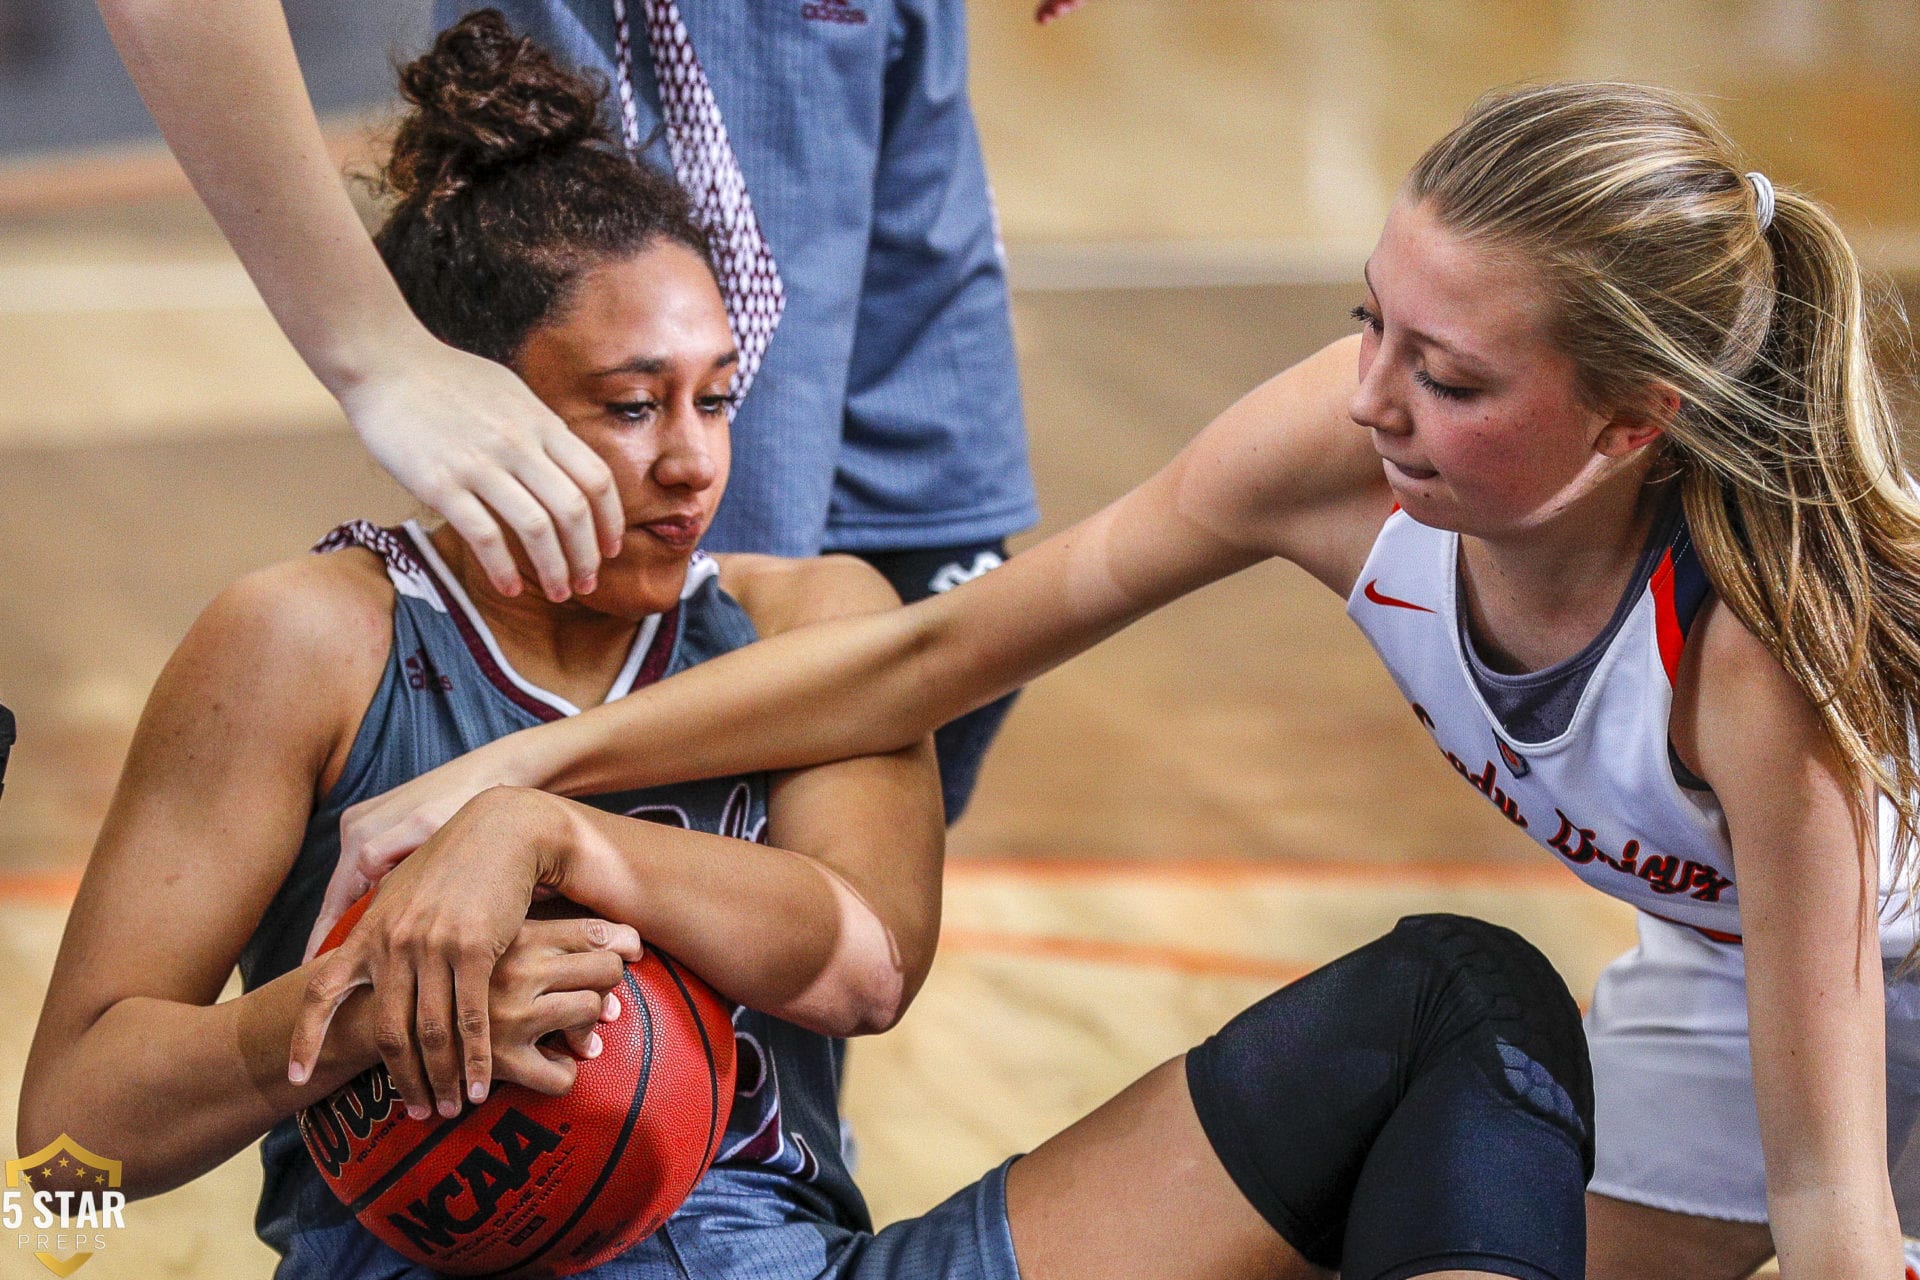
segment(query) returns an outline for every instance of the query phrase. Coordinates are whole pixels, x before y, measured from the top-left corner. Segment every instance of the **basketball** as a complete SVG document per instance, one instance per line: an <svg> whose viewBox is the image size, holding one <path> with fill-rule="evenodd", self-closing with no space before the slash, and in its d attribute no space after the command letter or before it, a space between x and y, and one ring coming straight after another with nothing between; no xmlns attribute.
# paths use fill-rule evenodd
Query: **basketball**
<svg viewBox="0 0 1920 1280"><path fill-rule="evenodd" d="M497 1083L483 1103L467 1105L459 1117L411 1120L397 1098L385 1066L377 1066L300 1115L298 1123L308 1150L331 1189L370 1231L405 1256L437 1272L458 1275L500 1273L520 1277L566 1276L612 1258L651 1233L678 1208L714 1159L734 1092L735 1044L728 1006L703 982L663 953L651 949L629 966L618 988L621 1016L597 1027L605 1048L596 1058L581 1061L572 1090L554 1098L512 1083ZM370 893L342 918L321 950L337 947L373 899Z"/></svg>

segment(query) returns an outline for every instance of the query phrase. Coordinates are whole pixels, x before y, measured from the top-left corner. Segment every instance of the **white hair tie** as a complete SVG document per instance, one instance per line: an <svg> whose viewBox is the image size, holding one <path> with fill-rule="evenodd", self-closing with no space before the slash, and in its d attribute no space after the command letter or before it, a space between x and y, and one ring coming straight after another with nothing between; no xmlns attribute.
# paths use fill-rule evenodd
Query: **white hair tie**
<svg viewBox="0 0 1920 1280"><path fill-rule="evenodd" d="M1754 188L1758 224L1761 231L1765 232L1770 228L1775 212L1775 193L1773 185L1765 175L1758 171L1750 171L1744 175Z"/></svg>

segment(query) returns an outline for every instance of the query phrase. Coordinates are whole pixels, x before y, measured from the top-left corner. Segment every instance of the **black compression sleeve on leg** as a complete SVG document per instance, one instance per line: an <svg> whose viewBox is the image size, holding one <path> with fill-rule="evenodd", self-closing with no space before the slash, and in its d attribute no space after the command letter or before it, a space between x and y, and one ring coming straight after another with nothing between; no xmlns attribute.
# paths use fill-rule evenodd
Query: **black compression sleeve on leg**
<svg viewBox="0 0 1920 1280"><path fill-rule="evenodd" d="M1393 932L1276 993L1243 1013L1188 1056L1187 1080L1200 1121L1224 1167L1256 1209L1308 1260L1353 1280L1397 1280L1443 1269L1479 1269L1529 1280L1579 1280L1584 1271L1584 1184L1591 1171L1591 1080L1576 1007L1545 958L1512 932L1459 916L1422 916L1403 919Z"/></svg>

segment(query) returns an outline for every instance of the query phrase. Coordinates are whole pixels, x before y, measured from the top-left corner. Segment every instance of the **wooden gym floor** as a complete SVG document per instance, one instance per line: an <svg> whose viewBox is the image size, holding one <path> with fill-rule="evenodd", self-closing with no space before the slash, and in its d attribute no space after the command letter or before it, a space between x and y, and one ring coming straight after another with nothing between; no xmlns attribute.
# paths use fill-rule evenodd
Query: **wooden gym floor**
<svg viewBox="0 0 1920 1280"><path fill-rule="evenodd" d="M1583 998L1601 966L1631 942L1630 911L1582 887L1452 776L1330 596L1292 570L1269 565L1202 592L1035 684L1010 719L950 851L943 950L920 1000L898 1030L856 1045L847 1095L864 1187L881 1222L923 1210L1009 1153L1030 1147L1276 985L1424 910L1465 911L1519 928L1545 949ZM975 92L1014 264L1016 323L1046 532L1086 514L1146 474L1237 394L1346 329L1358 266L1398 173L1483 88L1539 75L1621 75L1704 91L1770 170L1832 198L1879 266L1917 278L1920 20L1899 3L1452 3L1159 5L1103 0L1048 33L1028 30L1015 3L975 5ZM293 555L341 518L409 515L412 506L366 458L277 332L163 155L124 147L0 167L0 694L23 722L0 818L0 1140L9 1153L18 1078L69 900L151 679L200 606L242 571ZM132 1208L129 1228L86 1274L172 1278L265 1275L272 1255L250 1235L258 1165L249 1152L187 1187ZM25 1256L0 1258L0 1275L38 1273Z"/></svg>

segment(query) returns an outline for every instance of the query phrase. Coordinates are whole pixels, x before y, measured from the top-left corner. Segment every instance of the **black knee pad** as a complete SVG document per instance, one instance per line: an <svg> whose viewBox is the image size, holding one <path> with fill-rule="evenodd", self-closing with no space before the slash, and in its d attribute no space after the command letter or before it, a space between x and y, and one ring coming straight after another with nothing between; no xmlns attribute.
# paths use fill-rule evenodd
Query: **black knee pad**
<svg viewBox="0 0 1920 1280"><path fill-rule="evenodd" d="M1514 933L1467 917L1433 915L1404 918L1393 932L1294 983L1244 1012L1188 1056L1187 1077L1199 1120L1226 1169L1255 1208L1308 1260L1353 1280L1392 1280L1448 1267L1486 1270L1532 1280L1577 1280L1584 1268L1584 1185L1592 1170L1592 1084L1577 1006L1544 956Z"/></svg>

